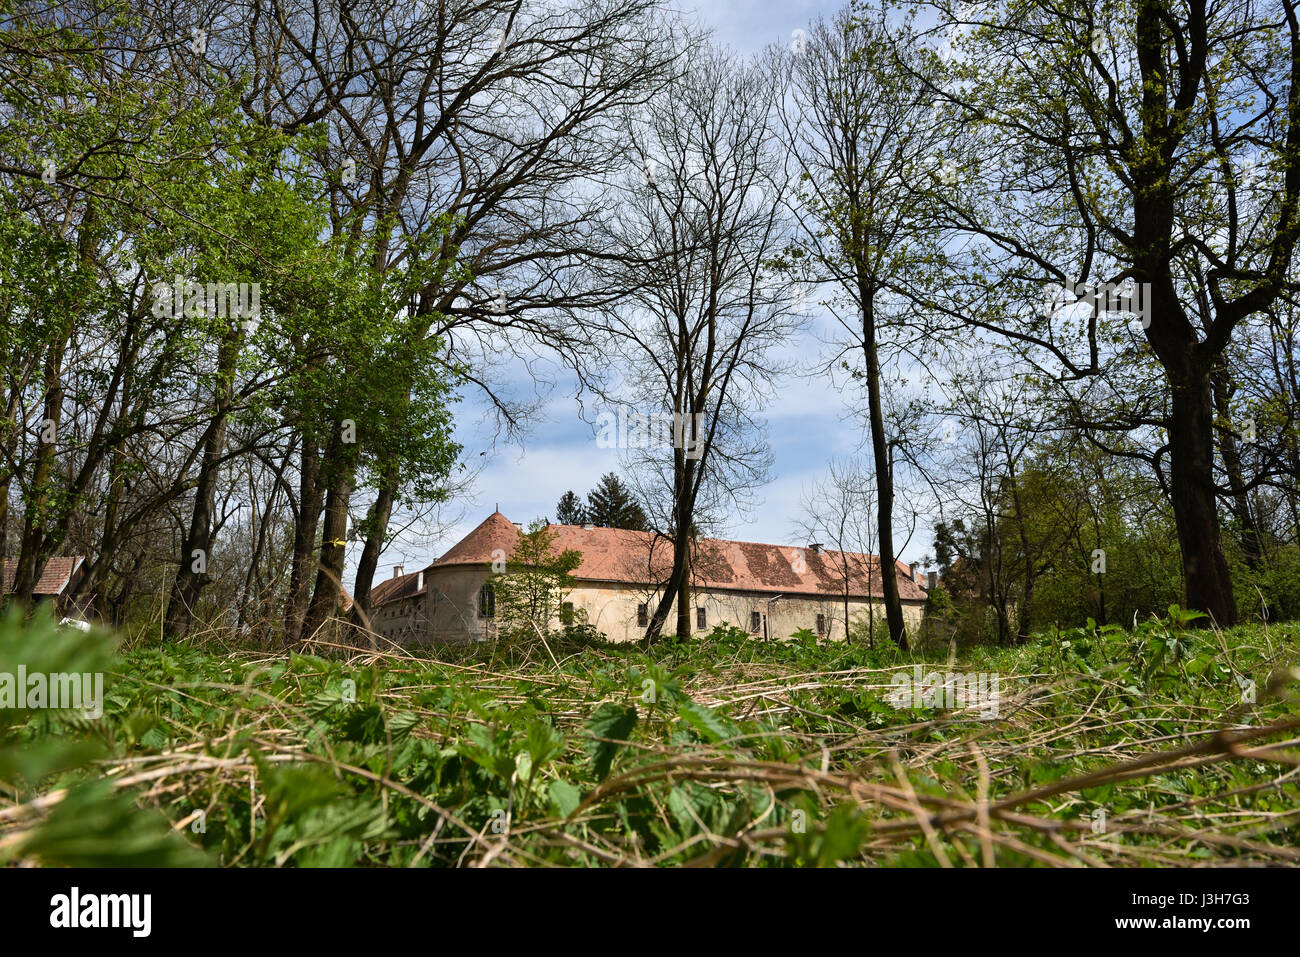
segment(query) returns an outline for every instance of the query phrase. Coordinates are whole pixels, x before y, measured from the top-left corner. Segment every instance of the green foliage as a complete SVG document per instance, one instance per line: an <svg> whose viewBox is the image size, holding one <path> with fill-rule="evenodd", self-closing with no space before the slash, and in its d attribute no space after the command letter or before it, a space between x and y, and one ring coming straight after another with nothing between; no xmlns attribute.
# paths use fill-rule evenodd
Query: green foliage
<svg viewBox="0 0 1300 957"><path fill-rule="evenodd" d="M940 619L948 618L955 613L956 607L944 586L937 586L928 592L925 608L926 617L934 617Z"/></svg>
<svg viewBox="0 0 1300 957"><path fill-rule="evenodd" d="M1270 543L1265 553L1253 567L1245 561L1238 541L1233 536L1224 536L1233 578L1237 603L1243 620L1260 622L1300 620L1300 546L1277 543Z"/></svg>
<svg viewBox="0 0 1300 957"><path fill-rule="evenodd" d="M557 552L554 547L554 533L544 519L536 519L524 533L506 563L506 570L492 575L488 583L495 593L498 636L505 639L529 641L546 635L560 617L565 600L573 582L572 573L581 563L581 553L573 549ZM581 624L573 621L565 624L573 626Z"/></svg>
<svg viewBox="0 0 1300 957"><path fill-rule="evenodd" d="M206 856L176 835L163 815L139 805L133 790L110 778L94 762L113 757L115 737L105 719L86 716L85 710L0 707L0 793L5 803L36 805L40 808L18 817L18 826L0 837L0 863L31 860L50 866L97 867L180 866L205 864ZM106 634L57 627L44 609L26 623L15 609L0 618L0 676L73 674L102 676L106 697L114 696L114 641Z"/></svg>
<svg viewBox="0 0 1300 957"><path fill-rule="evenodd" d="M1223 726L1260 726L1297 714L1286 679L1300 654L1295 630L1200 632L1195 616L1176 607L1131 629L1091 623L1010 648L972 648L956 668L1002 675L1002 713L994 725L963 713L892 707L886 697L898 668L943 671L948 649L933 658L839 642L766 642L721 626L701 641L596 647L503 669L490 667L486 649L440 649L439 659L336 660L307 655L211 654L192 647L136 649L118 658L105 635L57 630L47 618L0 623L0 668L106 669L104 717L0 710L0 844L6 859L65 865L213 863L244 866L451 866L490 857L498 864L604 864L652 860L661 864L832 866L848 864L935 866L939 860L905 805L873 801L874 788L897 788L900 768L919 800L938 811L976 798L980 773L971 751L976 747L990 769L989 798L995 801L1132 758L1201 741ZM1019 806L1020 815L1043 826L996 822L998 864L1075 863L1056 840L1088 829L1090 809L1104 805L1117 834L1090 842L1085 853L1114 862L1171 863L1192 849L1219 863L1279 862L1300 838L1289 810L1300 796L1287 768L1255 755L1199 765L1150 769ZM937 848L955 863L983 854L974 831L940 830Z"/></svg>
<svg viewBox="0 0 1300 957"><path fill-rule="evenodd" d="M600 705L585 722L585 729L591 737L588 746L592 770L598 780L603 779L608 775L614 758L622 745L630 736L637 722L638 714L635 706L623 706L608 702Z"/></svg>
<svg viewBox="0 0 1300 957"><path fill-rule="evenodd" d="M588 493L588 501L585 510L585 521L600 527L636 530L646 530L648 526L647 518L631 492L613 472L604 475L595 489Z"/></svg>
<svg viewBox="0 0 1300 957"><path fill-rule="evenodd" d="M578 525L585 524L587 520L586 510L581 500L574 491L570 490L565 492L558 502L556 508L556 520L558 524L567 525Z"/></svg>
<svg viewBox="0 0 1300 957"><path fill-rule="evenodd" d="M7 393L20 398L0 424L8 459L0 474L30 526L20 549L42 561L75 536L79 552L104 542L106 579L95 582L102 611L114 593L124 599L109 617L130 617L130 600L158 605L140 566L157 567L158 552L142 558L160 525L189 522L196 469L220 460L219 499L249 505L234 476L272 465L298 472L312 446L319 452L320 485L345 477L359 507L367 487L393 489L397 503L444 501L461 449L453 440L451 409L465 370L432 331L443 323L429 302L468 280L451 234L463 223L429 208L410 218L340 194L336 159L341 142L324 121L285 129L250 113L246 75L212 70L176 76L151 24L129 5L112 1L59 12L22 6L6 17L0 191L0 365ZM228 533L203 578L213 616L227 614L247 570L225 564L240 536ZM63 411L53 443L31 442L32 417L46 400ZM237 302L260 307L254 316L209 307L226 287L245 287ZM257 555L270 563L282 532L271 517ZM361 533L379 532L372 520L355 523ZM268 588L262 611L283 599Z"/></svg>
<svg viewBox="0 0 1300 957"><path fill-rule="evenodd" d="M940 585L930 590L927 596L923 617L917 639L923 646L952 640L962 627L964 614L969 615L971 608L963 609L954 602L945 587Z"/></svg>
<svg viewBox="0 0 1300 957"><path fill-rule="evenodd" d="M1013 480L1003 477L993 503L992 524L976 512L936 526L934 546L944 585L954 607L943 611L945 626L935 623L931 630L954 634L961 643L1004 640L1049 626L1074 627L1090 618L1105 622L1128 622L1162 612L1169 604L1182 601L1181 561L1172 514L1164 496L1145 479L1098 457L1095 453L1062 443L1045 444Z"/></svg>

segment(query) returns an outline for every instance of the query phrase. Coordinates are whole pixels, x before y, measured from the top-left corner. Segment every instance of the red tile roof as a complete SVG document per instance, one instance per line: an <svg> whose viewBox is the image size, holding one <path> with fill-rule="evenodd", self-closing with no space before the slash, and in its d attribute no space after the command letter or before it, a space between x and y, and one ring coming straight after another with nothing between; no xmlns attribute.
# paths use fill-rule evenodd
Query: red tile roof
<svg viewBox="0 0 1300 957"><path fill-rule="evenodd" d="M34 595L58 595L62 593L73 574L84 561L84 556L53 557L48 560L34 589ZM3 570L2 591L6 595L12 591L18 559L5 559Z"/></svg>
<svg viewBox="0 0 1300 957"><path fill-rule="evenodd" d="M697 541L692 574L697 588L843 597L846 571L850 597L881 597L879 558L871 555L726 540L704 539ZM556 551L572 549L582 552L583 561L573 574L579 580L641 584L665 581L671 569L672 543L655 533L568 525L550 525ZM508 561L521 533L504 515L497 511L429 567L486 564L503 557ZM895 563L901 598L906 601L924 601L926 596L903 562ZM395 581L415 578L411 574Z"/></svg>
<svg viewBox="0 0 1300 957"><path fill-rule="evenodd" d="M502 556L492 554L500 549L507 560L520 538L520 533L514 524L497 510L458 543L433 563L433 567L448 565L489 563ZM558 529L564 526L551 526Z"/></svg>
<svg viewBox="0 0 1300 957"><path fill-rule="evenodd" d="M421 585L420 578L421 572L416 572L391 578L373 586L370 596L370 603L372 607L384 603L414 596L423 593L427 590L427 581Z"/></svg>

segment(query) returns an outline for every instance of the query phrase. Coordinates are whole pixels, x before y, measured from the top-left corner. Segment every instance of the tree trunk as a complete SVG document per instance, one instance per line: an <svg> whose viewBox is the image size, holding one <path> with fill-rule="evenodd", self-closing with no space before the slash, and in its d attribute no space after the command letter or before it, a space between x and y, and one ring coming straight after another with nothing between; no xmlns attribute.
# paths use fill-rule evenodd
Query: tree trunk
<svg viewBox="0 0 1300 957"><path fill-rule="evenodd" d="M688 557L686 553L689 547L687 537L679 531L674 537L673 546L673 568L658 605L651 618L642 642L643 646L648 647L659 641L670 610L674 601L679 598L688 570Z"/></svg>
<svg viewBox="0 0 1300 957"><path fill-rule="evenodd" d="M1099 571L1096 575L1098 586L1098 609L1097 624L1102 625L1107 624L1106 594L1104 580L1104 573ZM1098 520L1094 516L1095 543L1095 548L1099 550L1103 548L1100 529Z"/></svg>
<svg viewBox="0 0 1300 957"><path fill-rule="evenodd" d="M850 579L847 559L844 554L843 542L839 546L841 558L844 563L844 573L845 589L843 607L845 622L845 638L846 645L850 637ZM828 642L830 639L830 630L828 627ZM868 590L868 600L869 598L869 588Z"/></svg>
<svg viewBox="0 0 1300 957"><path fill-rule="evenodd" d="M677 618L676 635L679 640L688 640L692 635L690 573L690 545L688 535L684 558L684 570L678 586L677 599Z"/></svg>
<svg viewBox="0 0 1300 957"><path fill-rule="evenodd" d="M674 449L674 515L673 566L663 594L647 628L642 644L647 648L659 640L673 602L690 593L684 590L689 577L690 540L693 523L694 499L694 479L697 462L686 458L685 449ZM682 609L678 607L677 634L682 637ZM690 635L689 616L686 620L685 638Z"/></svg>
<svg viewBox="0 0 1300 957"><path fill-rule="evenodd" d="M4 572L7 559L7 547L9 516L8 511L8 502L12 473L6 472L0 482L0 592L3 591ZM2 605L5 598L4 594L0 594L0 605Z"/></svg>
<svg viewBox="0 0 1300 957"><path fill-rule="evenodd" d="M14 600L23 605L30 605L34 590L46 562L48 545L45 524L50 503L50 484L54 466L55 450L63 403L62 368L66 339L61 338L58 342L51 344L44 369L44 390L43 421L39 424L35 464L25 498L25 513L12 593Z"/></svg>
<svg viewBox="0 0 1300 957"><path fill-rule="evenodd" d="M233 380L240 341L237 325L224 339L218 354L216 394L212 419L206 435L190 525L182 547L181 559L169 601L164 632L176 638L184 638L192 628L197 604L202 591L212 580L207 571L207 563L211 561L212 537L212 521L215 508L219 469L225 449L229 414L233 399Z"/></svg>
<svg viewBox="0 0 1300 957"><path fill-rule="evenodd" d="M122 472L124 461L124 441L120 439L115 442L109 458L107 474L108 490L101 537L99 556L90 566L83 580L82 589L90 594L89 611L94 616L106 618L108 614L109 595L108 577L109 567L119 545L118 536L119 513L121 508L124 479Z"/></svg>
<svg viewBox="0 0 1300 957"><path fill-rule="evenodd" d="M1244 560L1253 569L1258 568L1263 557L1262 542L1252 513L1241 463L1241 458L1231 417L1230 395L1227 371L1221 363L1215 370L1211 379L1215 411L1220 421L1220 449L1230 492L1228 502L1239 529L1239 541Z"/></svg>
<svg viewBox="0 0 1300 957"><path fill-rule="evenodd" d="M1027 641L1033 628L1033 609L1032 604L1036 581L1036 574L1032 547L1027 530L1027 517L1020 493L1018 476L1015 464L1016 459L1012 453L1004 429L1000 439L1007 462L1007 477L1011 495L1022 559L1024 563L1024 577L1021 600L1017 618L1018 637Z"/></svg>
<svg viewBox="0 0 1300 957"><path fill-rule="evenodd" d="M34 589L49 557L62 542L69 510L65 504L58 506L66 510L63 526L55 535L45 529L51 503L49 486L55 463L55 450L63 403L62 365L72 328L80 318L83 302L59 303L66 324L50 342L43 374L44 400L44 420L41 424L42 433L48 424L52 433L49 443L38 437L36 464L28 490L19 558L15 571L13 598L24 605L31 604ZM77 234L79 269L89 273L94 266L97 213L95 201L88 201Z"/></svg>
<svg viewBox="0 0 1300 957"><path fill-rule="evenodd" d="M132 567L123 578L117 594L110 599L108 616L110 624L115 627L119 627L126 618L126 610L136 590L140 573L145 561L145 553L143 549L136 553Z"/></svg>
<svg viewBox="0 0 1300 957"><path fill-rule="evenodd" d="M219 424L215 423L206 441L198 484L195 491L195 500L188 529L183 541L178 569L169 598L164 631L170 638L181 639L188 635L193 625L196 606L202 590L212 580L206 568L211 558L212 535L211 530L217 483L217 462L224 444L225 424L224 416Z"/></svg>
<svg viewBox="0 0 1300 957"><path fill-rule="evenodd" d="M354 581L353 598L355 611L360 614L368 614L370 610L370 595L379 558L382 552L396 492L396 478L386 475L377 496L368 513L366 521L367 536Z"/></svg>
<svg viewBox="0 0 1300 957"><path fill-rule="evenodd" d="M315 545L322 504L322 491L319 480L320 462L319 449L313 437L303 434L300 471L298 513L295 521L289 592L286 603L285 623L283 640L285 645L294 645L300 640L307 611Z"/></svg>
<svg viewBox="0 0 1300 957"><path fill-rule="evenodd" d="M1018 630L1020 640L1028 640L1031 636L1033 626L1032 611L1032 604L1035 585L1035 578L1031 572L1026 579L1021 605L1018 617Z"/></svg>
<svg viewBox="0 0 1300 957"><path fill-rule="evenodd" d="M889 459L889 442L884 430L883 405L880 392L880 370L875 331L873 292L864 286L860 291L863 314L863 344L869 407L870 428L877 489L879 557L882 575L882 591L890 638L904 651L908 646L899 590L892 535L892 515L893 501L892 464Z"/></svg>
<svg viewBox="0 0 1300 957"><path fill-rule="evenodd" d="M1133 267L1138 279L1149 283L1150 308L1146 336L1164 371L1172 395L1168 427L1171 497L1182 557L1186 607L1204 612L1220 627L1236 624L1237 611L1220 532L1214 478L1214 420L1209 368L1218 357L1199 337L1180 300L1172 266L1176 216L1174 156L1179 143L1190 131L1184 117L1172 112L1167 86L1168 18L1162 4L1145 0L1136 6L1135 33L1138 66L1142 80L1141 143L1131 168L1133 204ZM1182 66L1199 85L1206 55L1203 46ZM1204 30L1205 5L1191 4L1191 15Z"/></svg>
<svg viewBox="0 0 1300 957"><path fill-rule="evenodd" d="M330 460L335 464L326 499L320 556L315 584L303 629L303 637L312 638L336 612L341 599L342 583L346 554L346 540L349 508L353 476L350 456L344 455L342 444L336 440L330 447Z"/></svg>
<svg viewBox="0 0 1300 957"><path fill-rule="evenodd" d="M1205 612L1218 627L1229 627L1237 622L1238 614L1219 526L1214 478L1213 408L1209 375L1203 372L1171 379L1172 398L1169 432L1171 455L1171 497L1182 557L1185 582L1185 604L1189 608Z"/></svg>

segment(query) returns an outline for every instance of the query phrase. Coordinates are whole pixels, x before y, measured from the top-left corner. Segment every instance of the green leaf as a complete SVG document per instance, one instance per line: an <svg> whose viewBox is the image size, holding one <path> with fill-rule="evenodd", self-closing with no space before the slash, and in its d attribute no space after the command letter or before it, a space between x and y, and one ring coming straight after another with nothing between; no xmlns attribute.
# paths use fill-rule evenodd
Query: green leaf
<svg viewBox="0 0 1300 957"><path fill-rule="evenodd" d="M528 723L526 734L526 746L534 768L540 769L563 752L565 740L563 735L547 721L534 719Z"/></svg>
<svg viewBox="0 0 1300 957"><path fill-rule="evenodd" d="M551 783L548 790L552 809L555 816L566 818L576 810L581 801L581 792L579 788L566 781L558 779Z"/></svg>
<svg viewBox="0 0 1300 957"><path fill-rule="evenodd" d="M738 728L717 714L711 709L694 701L686 700L679 704L678 715L707 741L713 743L739 736L740 732Z"/></svg>
<svg viewBox="0 0 1300 957"><path fill-rule="evenodd" d="M619 705L612 702L604 702L590 715L585 724L586 731L593 737L607 740L590 740L585 748L591 759L591 766L598 780L603 780L608 774L614 758L623 743L627 741L638 720L637 707L630 705Z"/></svg>

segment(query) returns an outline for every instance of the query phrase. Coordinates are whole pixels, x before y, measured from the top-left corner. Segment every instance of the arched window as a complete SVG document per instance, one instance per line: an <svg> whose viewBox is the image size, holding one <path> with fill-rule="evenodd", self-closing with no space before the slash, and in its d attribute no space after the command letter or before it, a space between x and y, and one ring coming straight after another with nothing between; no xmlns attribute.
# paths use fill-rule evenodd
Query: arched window
<svg viewBox="0 0 1300 957"><path fill-rule="evenodd" d="M492 585L488 584L484 584L481 588L479 594L479 611L480 617L487 618L495 618L495 591Z"/></svg>

